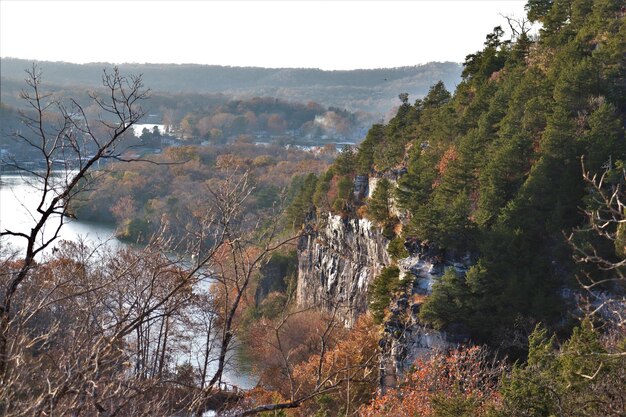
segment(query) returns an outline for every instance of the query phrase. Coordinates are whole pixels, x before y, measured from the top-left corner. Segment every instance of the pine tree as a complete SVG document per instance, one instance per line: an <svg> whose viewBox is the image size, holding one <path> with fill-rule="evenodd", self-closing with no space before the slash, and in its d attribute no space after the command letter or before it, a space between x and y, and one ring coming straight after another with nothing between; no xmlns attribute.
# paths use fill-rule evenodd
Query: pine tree
<svg viewBox="0 0 626 417"><path fill-rule="evenodd" d="M378 181L375 189L368 203L368 211L375 220L381 224L383 224L389 221L391 217L391 208L392 184L385 178L383 178Z"/></svg>

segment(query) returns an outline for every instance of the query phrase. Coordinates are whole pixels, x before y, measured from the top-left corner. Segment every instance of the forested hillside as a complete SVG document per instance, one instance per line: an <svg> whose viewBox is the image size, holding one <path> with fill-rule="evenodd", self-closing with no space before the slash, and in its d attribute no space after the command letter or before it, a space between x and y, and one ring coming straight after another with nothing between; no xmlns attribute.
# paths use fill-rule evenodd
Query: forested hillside
<svg viewBox="0 0 626 417"><path fill-rule="evenodd" d="M375 115L363 112L351 112L341 108L324 106L313 101L303 103L268 97L257 96L244 99L236 99L231 96L219 93L202 94L196 93L161 93L151 92L149 101L145 102L143 109L146 114L142 121L150 129L155 125L161 125L163 130L157 138L150 134L143 138L141 145L159 149L168 143L162 143L161 139L173 139L186 144L224 144L246 136L248 141L278 142L296 144L318 145L330 142L354 142L361 139L371 123L378 119ZM22 108L20 102L21 82L3 83L0 117L5 122L0 133L0 146L10 148L18 145L7 139L12 131L19 127L18 111L29 112L33 109ZM77 85L59 86L46 84L56 97L73 97L78 100L88 100L89 91L102 91L102 89L89 90ZM84 109L86 118L97 119L100 109L95 105ZM44 68L38 67L47 81L48 76ZM171 138L165 138L166 132Z"/></svg>
<svg viewBox="0 0 626 417"><path fill-rule="evenodd" d="M528 18L543 25L537 40L528 37L528 22L513 22L514 40L505 39L499 26L487 36L484 49L466 57L461 82L452 94L441 81L423 98L410 103L406 94L400 94L401 105L396 116L387 125L374 125L356 152L342 154L331 169L302 191L292 212L295 219L314 206L320 213L329 210L347 216L365 216L376 221L398 250L404 242L415 241L438 250L447 258L471 257L473 266L464 274L450 268L421 307L420 320L439 329L455 329L470 333L474 341L487 342L520 355L519 337L525 338L539 321L565 332L577 301L570 291L580 289L575 277L590 273L599 280L603 273L589 263L575 265L571 246L595 245L601 258L615 259L615 250L589 233L571 233L589 222L583 211L596 209L590 185L582 177L606 174L602 187L611 190L622 185L626 146L623 129L626 113L626 30L623 5L615 1L533 1L528 3ZM355 178L382 177L369 199L361 199L353 186ZM623 284L594 288L620 292Z"/></svg>
<svg viewBox="0 0 626 417"><path fill-rule="evenodd" d="M23 232L8 226L0 235L20 238L29 244L23 256L18 250L0 257L0 381L0 415L201 415L209 409L225 415L408 417L617 417L626 415L626 13L623 0L528 0L526 19L509 19L511 38L499 26L486 36L483 49L467 55L458 86L443 78L421 94L394 84L395 116L371 127L360 145L339 152L329 146L312 153L277 144L257 145L244 136L227 143L170 147L155 155L128 153L127 135L144 114L136 105L147 97L141 77L105 73L106 92L90 103L108 116L98 122L49 103L36 72L31 73L25 98L35 113L24 121L22 145L41 155L47 169L44 173L22 166L44 193L39 206L32 209L37 226ZM378 101L366 85L378 72L338 73L347 90L328 84L316 70L244 70L232 73L213 68L216 86L224 74L237 74L245 90L248 75L280 79L287 95L310 94L294 74L304 74L335 97L354 87L371 104ZM45 238L40 232L57 213L62 221L71 217L117 222L119 235L141 244L117 249ZM219 108L244 115L258 104L296 118L321 108L274 101L229 99ZM230 365L238 366L243 358L255 387L242 390L225 384ZM198 109L189 118L190 129L212 123L212 113ZM53 174L55 162L71 155L80 169L65 164L60 176ZM1 106L2 121L13 116L13 107ZM200 90L205 73L187 79ZM117 161L103 170L93 170L100 161ZM157 66L153 72L168 76L168 66ZM323 108L348 120L349 113ZM531 22L540 26L537 36L529 30Z"/></svg>
<svg viewBox="0 0 626 417"><path fill-rule="evenodd" d="M258 146L248 143L236 143L223 146L184 146L167 148L162 155L152 155L147 160L130 163L119 163L109 166L106 174L100 176L97 189L87 193L72 206L77 217L86 220L116 224L118 237L133 242L144 242L167 225L163 231L167 236L176 240L183 239L191 228L196 227L203 213L204 199L211 189L223 186L231 176L245 172L252 190L243 204L246 220L252 222L266 214L274 211L293 196L287 192L291 181L297 184L304 180L302 172L319 172L324 170L337 152L329 149L318 154L279 146Z"/></svg>
<svg viewBox="0 0 626 417"><path fill-rule="evenodd" d="M123 64L118 67L126 73L143 74L144 81L153 91L163 93L223 93L241 98L260 96L268 96L286 100L304 102L315 101L325 106L332 106L353 111L363 111L378 114L386 114L393 104L398 91L407 91L416 97L424 95L434 80L440 79L451 85L459 81L460 68L458 63L430 63L418 66L383 69L334 71L300 68L277 68L231 67L188 64L184 65L164 64ZM102 69L111 64L95 63L82 65L58 62L39 62L40 67L44 70L49 83L63 87L72 86L99 87ZM21 87L24 77L24 69L31 67L31 60L4 58L1 60L3 95L14 86Z"/></svg>
<svg viewBox="0 0 626 417"><path fill-rule="evenodd" d="M371 124L386 117L395 105L396 91L409 91L417 96L425 95L429 86L439 78L456 85L460 78L460 66L452 63L431 63L423 66L373 70L327 71L312 69L280 69L204 66L200 65L126 64L118 66L122 71L142 75L142 79L151 90L149 100L142 104L146 115L141 123L164 125L168 132L190 143L197 144L204 142L219 144L230 142L242 135L250 135L255 140L312 145L329 142L355 142L360 140ZM102 90L102 70L108 66L103 63L82 65L54 62L35 62L49 90L57 97L71 97L80 101L87 101L89 92ZM32 68L34 62L3 57L0 96L2 114L15 114L15 110L31 110L22 107L24 103L20 96L27 70ZM88 118L97 118L99 109L95 105L84 109ZM160 138L147 137L149 146L159 147ZM12 131L13 122L9 122L3 134Z"/></svg>
<svg viewBox="0 0 626 417"><path fill-rule="evenodd" d="M626 142L626 10L622 2L611 0L530 0L527 5L528 20L510 19L513 39L506 39L500 26L486 36L485 48L466 57L461 82L452 93L444 82L436 83L425 97L410 103L408 94L400 94L401 107L390 123L374 125L356 151L342 153L326 173L305 182L287 214L297 224L307 224L315 213L321 230L336 230L337 214L348 224L355 218L368 218L387 238L391 264L369 283L369 309L375 321L382 324L381 356L397 368L412 345L422 352L399 382L386 383L381 365L382 394L359 412L366 416L622 416L626 411L624 360L624 221ZM405 260L420 260L435 277L432 289L419 287L421 270L407 270ZM430 327L459 347L442 354L427 339L433 335ZM320 250L317 241L308 253L336 253L335 246ZM530 22L541 24L538 37L528 35ZM354 294L339 289L336 301ZM407 272L416 274L415 282L407 281ZM330 286L333 278L324 276L322 284ZM424 357L424 348L436 352Z"/></svg>

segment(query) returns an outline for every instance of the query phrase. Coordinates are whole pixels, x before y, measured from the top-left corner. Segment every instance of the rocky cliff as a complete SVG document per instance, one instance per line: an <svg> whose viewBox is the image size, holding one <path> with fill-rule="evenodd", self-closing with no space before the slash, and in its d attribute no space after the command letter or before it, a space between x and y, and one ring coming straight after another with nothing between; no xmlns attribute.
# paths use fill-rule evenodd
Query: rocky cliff
<svg viewBox="0 0 626 417"><path fill-rule="evenodd" d="M353 218L345 219L338 215L326 214L318 222L318 227L308 226L308 232L300 239L298 247L298 260L299 264L297 292L297 302L300 307L320 306L328 311L338 308L337 312L347 326L351 326L359 315L367 311L367 292L371 280L380 273L381 269L391 262L386 250L388 241L377 228L373 228L370 220Z"/></svg>
<svg viewBox="0 0 626 417"><path fill-rule="evenodd" d="M300 307L320 307L330 312L337 308L337 313L347 326L352 326L360 314L366 313L368 305L367 298L369 285L392 260L387 252L388 239L368 219L344 218L338 215L326 214L314 226L310 223L298 246L298 264L297 302ZM419 322L418 314L424 298L431 293L433 283L443 274L446 268L454 268L465 274L472 261L469 255L447 254L416 241L404 244L410 256L396 261L400 271L400 280L411 280L407 292L393 301L389 308L390 314L383 323L384 331L380 341L381 353L380 363L381 375L381 388L394 386L403 373L410 368L416 358L423 356L436 349L442 349L465 339L463 334L450 335L427 327ZM354 192L368 196L375 188L378 181L370 179L367 185L363 184Z"/></svg>
<svg viewBox="0 0 626 417"><path fill-rule="evenodd" d="M405 246L409 253L408 257L398 260L397 264L400 270L400 279L410 279L413 283L405 294L394 300L393 305L390 309L391 314L385 322L383 336L380 341L381 353L380 363L381 377L381 387L383 391L388 387L395 387L399 378L412 366L416 359L427 355L434 350L447 348L465 340L469 336L459 331L453 334L438 331L423 325L419 320L418 316L423 298L431 293L433 283L442 276L446 268L454 268L461 273L466 273L472 261L471 255L459 256L449 256L437 250L417 242L408 242Z"/></svg>

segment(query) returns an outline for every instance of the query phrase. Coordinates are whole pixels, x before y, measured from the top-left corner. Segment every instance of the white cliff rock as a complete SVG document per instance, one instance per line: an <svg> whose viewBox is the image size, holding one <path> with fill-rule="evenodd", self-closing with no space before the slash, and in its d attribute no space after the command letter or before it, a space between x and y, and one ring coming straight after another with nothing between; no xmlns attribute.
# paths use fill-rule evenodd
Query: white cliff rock
<svg viewBox="0 0 626 417"><path fill-rule="evenodd" d="M353 325L357 317L367 310L367 292L371 282L390 261L386 248L388 241L367 219L345 219L337 215L327 214L321 222L322 226L317 230L309 229L310 233L299 240L298 255L299 264L297 292L297 302L300 307L320 306L331 312L335 305L339 306L339 315L348 327Z"/></svg>

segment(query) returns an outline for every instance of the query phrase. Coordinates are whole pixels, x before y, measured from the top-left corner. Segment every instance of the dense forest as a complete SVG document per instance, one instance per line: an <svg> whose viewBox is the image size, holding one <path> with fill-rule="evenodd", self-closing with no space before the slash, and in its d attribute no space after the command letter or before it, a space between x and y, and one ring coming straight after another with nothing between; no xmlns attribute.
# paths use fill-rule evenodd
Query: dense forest
<svg viewBox="0 0 626 417"><path fill-rule="evenodd" d="M410 105L407 94L402 94L398 114L386 125L374 125L356 152L342 153L329 171L317 179L317 185L304 189L300 198L311 202L317 210L332 210L345 216L366 215L387 228L389 238L416 239L455 257L469 254L476 261L465 277L449 272L423 307L421 318L439 328L462 323L479 341L501 344L506 332L521 321L555 323L563 320L568 300L559 294L577 283L572 279L579 271L574 265L566 235L586 221L583 211L593 209L583 171L597 176L608 170L603 186L619 186L626 152L623 123L626 112L623 9L616 3L576 1L572 2L530 2L529 18L543 22L540 39L533 41L527 36L528 23L519 23L514 41L502 40L503 32L499 27L487 36L484 50L467 56L461 83L452 95L441 82L433 86L425 97ZM350 185L358 175L382 178L370 199L360 200ZM400 220L391 208L392 199L404 214Z"/></svg>
<svg viewBox="0 0 626 417"><path fill-rule="evenodd" d="M148 132L135 132L139 140L134 139L130 131L127 138L128 146L138 147L153 152L168 146L198 144L223 144L241 141L313 146L331 143L353 143L361 138L375 118L370 114L362 112L356 113L334 107L325 107L312 101L305 103L292 102L269 97L256 97L238 100L223 94L171 94L152 92L143 109L146 115L142 121ZM17 87L10 89L3 83L3 101L0 106L0 119L3 123L0 135L0 148L20 159L28 159L30 149L21 142L10 139L13 133L20 130L19 111L31 113L33 109L7 104L18 98L21 92ZM90 92L78 86L62 87L57 85L50 88L56 97L73 97L79 100L87 100ZM95 103L83 110L87 119L96 120L100 110ZM154 132L153 125L159 125L161 130Z"/></svg>
<svg viewBox="0 0 626 417"><path fill-rule="evenodd" d="M528 0L526 19L509 18L510 40L500 26L487 35L483 49L467 55L458 86L443 77L422 95L407 88L394 91L397 109L391 120L372 125L359 145L338 152L330 145L313 154L278 145L257 146L244 136L224 144L206 139L212 144L171 147L156 155L135 156L126 152L129 128L144 116L134 104L144 99L143 78L104 73L110 93L93 101L107 115L102 132L72 112L62 112L60 130L37 129L50 115L42 93L26 97L36 112L27 122L37 140L27 142L51 167L57 155L77 154L79 163L57 181L39 173L44 196L37 210L43 217L29 234L3 229L2 235L18 236L30 243L25 254L3 254L1 261L0 413L11 415L200 415L209 408L224 415L413 417L626 416L626 190L626 7L619 0ZM348 246L347 229L367 224L360 237L382 236L387 263L377 276L365 277L352 285L368 293L367 312L347 327L338 302L323 300L333 308L304 307L295 302L304 246L324 247L323 230ZM119 250L41 239L37 232L53 214L117 223L119 235L138 244ZM414 330L396 324L408 317L421 329L451 336L455 342L418 357L392 386L382 380L386 338ZM417 281L401 276L402 261L418 253L437 258L444 269L429 291L417 292ZM229 364L246 361L256 385L244 392L223 384ZM382 76L376 72L338 73L346 85ZM296 85L298 70L267 70L267 75ZM254 100L229 99L219 105L253 112ZM318 252L308 260L319 269L338 267ZM100 172L89 169L101 158L118 161ZM320 84L329 74L302 70ZM189 129L211 115L198 110ZM55 244L54 253L39 261L36 254ZM326 250L342 255L346 249L335 243ZM297 115L318 107L293 105ZM261 69L244 69L235 74L261 74ZM350 120L351 113L322 108ZM537 36L530 33L531 22L540 26ZM278 109L284 102L261 102ZM4 106L2 115L10 116L14 110ZM77 145L77 135L92 147ZM161 75L170 67L157 66Z"/></svg>
<svg viewBox="0 0 626 417"><path fill-rule="evenodd" d="M375 221L390 241L388 251L397 260L408 255L407 247L417 244L451 260L471 260L467 272L449 267L419 307L420 322L444 331L469 336L470 340L521 361L503 380L499 394L480 384L488 375L479 376L469 395L454 389L454 381L434 382L443 370L469 360L467 350L421 363L403 388L382 398L366 415L614 415L624 415L624 375L617 362L592 358L593 354L623 356L623 345L624 241L623 204L626 104L626 29L623 4L617 1L535 0L527 4L528 20L508 20L515 37L506 40L500 26L487 36L484 49L466 57L461 82L451 94L442 81L432 87L426 96L411 103L407 94L400 94L401 107L390 123L374 125L356 151L341 154L327 173L309 180L294 201L290 213L295 221L304 223L314 213L332 212L346 218L365 217ZM391 264L371 283L370 308L378 323L390 318L393 298L408 291L406 282L398 281L399 269ZM376 178L376 188L365 199L356 184L368 178ZM439 392L428 400L433 385L458 397L450 402ZM537 39L529 36L530 21L542 24ZM595 321L579 321L588 311L596 311Z"/></svg>
<svg viewBox="0 0 626 417"><path fill-rule="evenodd" d="M199 213L203 213L202 202L197 199L207 193L210 188L220 187L231 175L244 173L248 176L252 190L244 205L246 218L263 218L262 213L275 211L292 201L295 188L305 179L301 172L320 173L324 171L337 153L333 146L324 148L317 153L287 148L278 145L258 146L251 143L242 142L221 146L184 146L167 148L163 154L150 156L148 161L113 164L98 180L98 187L84 194L72 207L75 215L80 219L115 224L118 229L117 237L133 242L144 242L167 222L167 237L183 238L188 230L197 226Z"/></svg>

